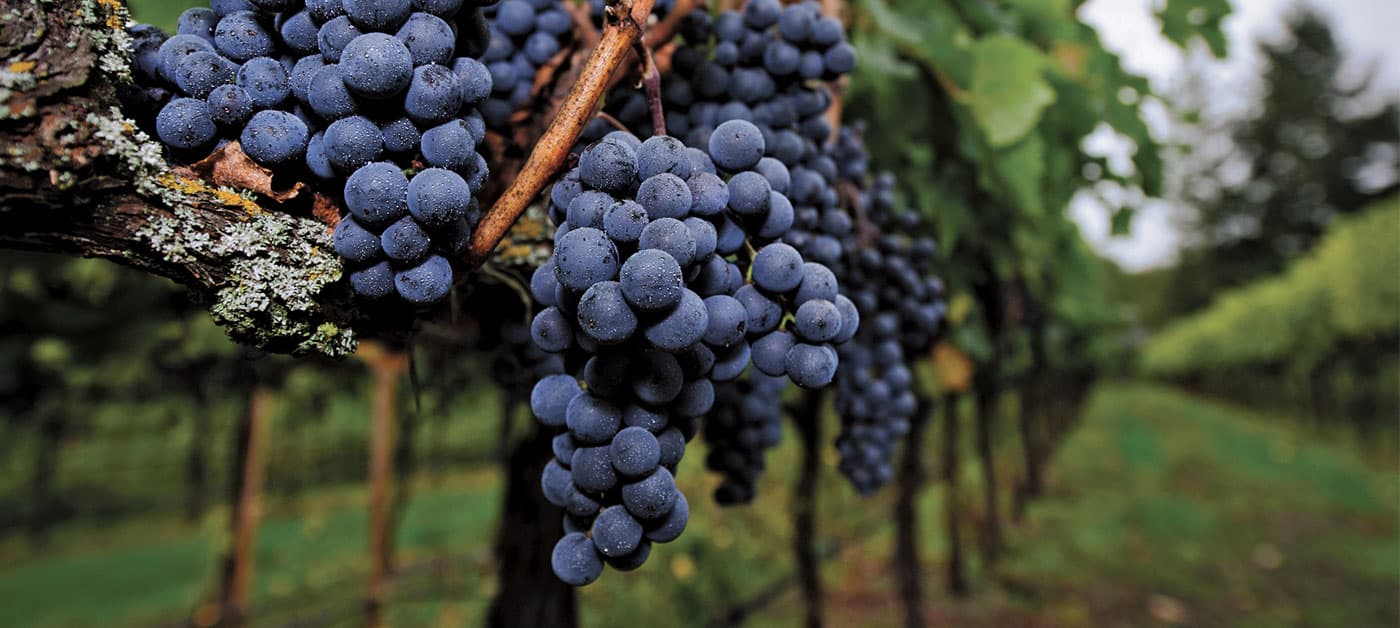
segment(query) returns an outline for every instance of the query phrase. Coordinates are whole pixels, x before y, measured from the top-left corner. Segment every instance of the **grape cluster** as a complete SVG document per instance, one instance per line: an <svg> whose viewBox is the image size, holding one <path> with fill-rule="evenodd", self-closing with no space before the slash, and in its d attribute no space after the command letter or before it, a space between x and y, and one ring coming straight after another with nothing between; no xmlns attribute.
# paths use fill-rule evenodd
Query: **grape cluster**
<svg viewBox="0 0 1400 628"><path fill-rule="evenodd" d="M685 138L689 145L703 145L709 133L723 120L740 119L756 123L765 133L769 154L795 166L802 151L813 148L802 142L824 142L831 130L824 116L832 101L829 91L817 81L834 79L849 72L854 66L854 49L845 40L844 29L836 19L821 16L818 4L809 1L784 7L776 0L759 0L748 3L743 11L724 11L712 19L703 9L687 14L678 28L684 42L672 57L672 73L663 83L668 131Z"/></svg>
<svg viewBox="0 0 1400 628"><path fill-rule="evenodd" d="M750 123L733 120L716 129L706 151L690 149L671 136L654 136L642 142L628 132L612 132L583 150L577 166L551 188L551 214L558 226L553 257L532 276L531 294L543 307L532 322L533 341L543 350L559 354L575 349L586 356L581 379L567 374L542 378L532 394L532 410L544 425L567 429L542 480L547 498L567 511L569 533L555 546L554 569L562 581L579 586L597 579L605 562L624 570L644 563L652 542L672 541L682 530L689 510L671 475L694 431L692 419L708 414L715 404L715 383L736 380L752 363L771 377L787 377L805 387L823 387L834 379L839 357L833 345L853 337L860 323L853 304L839 295L834 273L820 265L805 263L795 249L778 241L792 224L791 204L773 185L782 165L764 167L762 134Z"/></svg>
<svg viewBox="0 0 1400 628"><path fill-rule="evenodd" d="M449 260L463 251L479 214L474 198L488 175L487 163L475 148L484 136L484 124L474 109L492 90L492 76L484 65L467 55L480 54L487 36L478 0L215 0L212 7L191 8L181 15L174 37L146 25L133 26L136 103L160 109L154 120L155 133L177 158L196 159L233 140L255 162L280 174L330 183L349 211L336 229L335 248L350 269L350 283L357 293L371 300L397 295L411 304L431 304L449 293L454 275Z"/></svg>
<svg viewBox="0 0 1400 628"><path fill-rule="evenodd" d="M491 29L489 42L482 57L493 79L493 93L479 106L489 128L500 131L508 130L513 112L530 100L537 70L564 48L572 31L572 19L560 0L506 0L484 10Z"/></svg>
<svg viewBox="0 0 1400 628"><path fill-rule="evenodd" d="M932 273L937 249L931 237L910 235L929 231L916 212L896 212L893 177L881 174L857 200L863 205L873 240L863 246L853 234L846 246L852 253L841 278L853 287L850 296L868 320L852 342L839 348L843 367L837 377L836 408L843 426L836 443L840 458L839 468L858 492L869 495L890 481L893 475L892 461L898 441L909 432L910 421L920 409L914 386L913 363L930 349L945 315L942 282ZM831 148L846 153L850 163L864 164L864 152L854 130Z"/></svg>
<svg viewBox="0 0 1400 628"><path fill-rule="evenodd" d="M782 414L781 397L787 386L786 380L751 371L741 380L717 385L715 404L704 425L704 435L710 449L706 459L707 468L722 475L722 483L715 491L714 500L722 506L751 502L755 495L755 483L765 468L765 452L780 443L782 435Z"/></svg>
<svg viewBox="0 0 1400 628"><path fill-rule="evenodd" d="M838 78L853 70L856 57L839 20L821 15L819 4L809 1L783 7L775 0L749 1L743 11L726 11L713 18L703 10L687 14L678 28L684 42L673 55L673 72L663 79L662 91L668 132L684 138L690 146L704 146L717 124L735 119L753 122L765 138L765 155L786 166L788 176L781 187L795 209L796 230L785 239L809 259L831 267L839 264L843 254L842 244L851 222L841 207L836 187L843 167L825 148L832 131L827 115L834 100L824 82ZM649 125L644 98L634 94L616 97L611 113L630 127L645 130Z"/></svg>

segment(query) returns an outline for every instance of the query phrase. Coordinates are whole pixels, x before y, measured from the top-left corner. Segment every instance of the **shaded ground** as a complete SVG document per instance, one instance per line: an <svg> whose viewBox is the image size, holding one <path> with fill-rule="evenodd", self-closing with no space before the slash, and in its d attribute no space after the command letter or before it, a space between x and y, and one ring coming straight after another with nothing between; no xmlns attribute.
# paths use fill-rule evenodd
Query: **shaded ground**
<svg viewBox="0 0 1400 628"><path fill-rule="evenodd" d="M969 601L955 602L942 595L941 573L930 578L927 589L941 593L929 603L930 624L954 626L1395 626L1400 620L1400 535L1397 529L1400 479L1393 462L1369 461L1347 434L1312 434L1282 419L1148 385L1110 385L1098 391L1081 426L1057 455L1050 476L1051 491L1010 534L1011 551L994 577L973 577L977 590ZM848 568L860 576L842 580L853 585L837 598L843 602L841 625L895 625L888 609L895 599L879 553L848 558ZM942 569L935 554L927 559L934 570ZM1394 452L1393 443L1376 449Z"/></svg>
<svg viewBox="0 0 1400 628"><path fill-rule="evenodd" d="M1051 491L1010 534L1011 552L995 575L974 573L974 597L957 603L942 595L941 489L928 490L921 501L930 624L965 626L1394 626L1399 615L1400 542L1397 538L1398 472L1364 460L1355 446L1301 431L1285 421L1147 385L1109 385L1098 392L1081 427L1061 449L1050 473ZM0 544L0 624L20 626L143 625L189 617L212 585L225 515L214 512L201 527L160 520L134 521L109 529L75 528L59 532L54 548L35 554L12 542ZM692 527L679 541L656 550L646 568L630 574L611 573L581 593L586 625L706 625L721 608L748 598L791 572L789 491L797 461L794 438L774 454L757 504L724 511L707 502L715 481L702 472L703 448L692 449L679 476L694 505ZM456 475L440 486L420 483L400 534L400 564L412 565L401 596L390 607L394 625L476 625L492 589L489 546L497 505L497 474L486 471ZM258 625L274 625L324 609L353 618L366 567L363 491L351 488L324 492L272 513L259 540L256 603L271 613ZM892 494L861 502L828 470L820 505L821 535L845 548L824 567L832 626L893 626L898 618L888 567ZM793 626L799 600L790 589L753 619L751 626ZM1014 476L1014 450L1003 451L1003 477ZM421 566L436 556L452 556L451 566Z"/></svg>

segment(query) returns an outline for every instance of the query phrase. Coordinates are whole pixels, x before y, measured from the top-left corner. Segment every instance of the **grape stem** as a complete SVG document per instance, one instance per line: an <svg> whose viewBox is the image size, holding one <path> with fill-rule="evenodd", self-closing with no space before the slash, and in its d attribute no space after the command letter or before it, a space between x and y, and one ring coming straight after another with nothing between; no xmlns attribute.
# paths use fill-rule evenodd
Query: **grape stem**
<svg viewBox="0 0 1400 628"><path fill-rule="evenodd" d="M838 183L838 189L847 202L856 222L858 232L859 244L861 248L871 248L879 234L870 220L859 190L851 183L847 181Z"/></svg>
<svg viewBox="0 0 1400 628"><path fill-rule="evenodd" d="M644 42L649 49L657 49L669 43L673 38L680 22L687 14L696 9L706 7L708 0L678 0L669 14L646 33L644 37Z"/></svg>
<svg viewBox="0 0 1400 628"><path fill-rule="evenodd" d="M631 133L630 130L619 120L610 114L601 111L596 114L596 117L602 120L614 128L618 130Z"/></svg>
<svg viewBox="0 0 1400 628"><path fill-rule="evenodd" d="M570 90L554 119L540 138L515 179L483 218L468 247L468 262L473 268L478 267L489 257L508 232L565 162L571 150L600 103L605 88L616 71L621 67L633 45L639 40L653 8L654 0L622 0L614 7L610 7L610 17L598 46L590 56L582 70L578 80Z"/></svg>
<svg viewBox="0 0 1400 628"><path fill-rule="evenodd" d="M652 119L653 135L658 136L664 136L668 134L667 130L661 93L661 74L650 49L640 44L638 53L643 59L643 83Z"/></svg>
<svg viewBox="0 0 1400 628"><path fill-rule="evenodd" d="M592 21L587 3L564 2L564 7L569 13L574 25L574 32L582 49L591 50L599 44L601 35L598 29Z"/></svg>

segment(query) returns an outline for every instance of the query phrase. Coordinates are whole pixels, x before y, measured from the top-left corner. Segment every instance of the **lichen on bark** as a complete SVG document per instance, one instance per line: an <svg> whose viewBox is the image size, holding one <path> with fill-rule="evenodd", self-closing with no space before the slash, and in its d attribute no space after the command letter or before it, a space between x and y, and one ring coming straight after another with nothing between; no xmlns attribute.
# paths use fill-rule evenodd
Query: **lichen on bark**
<svg viewBox="0 0 1400 628"><path fill-rule="evenodd" d="M118 85L130 79L130 40L125 31L130 15L117 0L31 0L0 8L0 146L0 245L109 259L178 281L208 303L212 315L235 339L274 352L342 356L354 351L353 309L348 292L337 285L343 269L333 250L329 228L315 220L263 208L253 193L213 185L172 171L161 148L121 111L116 98Z"/></svg>

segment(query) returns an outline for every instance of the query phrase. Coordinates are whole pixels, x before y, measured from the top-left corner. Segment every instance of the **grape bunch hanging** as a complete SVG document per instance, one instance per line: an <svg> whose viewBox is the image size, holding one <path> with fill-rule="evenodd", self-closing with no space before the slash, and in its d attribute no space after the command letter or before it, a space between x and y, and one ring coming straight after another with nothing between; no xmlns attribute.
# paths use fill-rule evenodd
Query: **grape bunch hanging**
<svg viewBox="0 0 1400 628"><path fill-rule="evenodd" d="M137 90L128 103L159 110L153 121L155 134L177 159L194 162L235 141L250 159L284 178L320 182L347 210L335 231L335 248L347 267L351 287L366 300L400 299L410 305L428 305L445 299L453 284L452 260L462 255L480 213L475 197L489 176L489 167L477 148L484 138L485 124L476 108L494 91L491 73L477 59L487 45L488 25L477 1L458 0L215 0L209 8L191 8L181 15L173 37L145 24L132 27Z"/></svg>
<svg viewBox="0 0 1400 628"><path fill-rule="evenodd" d="M565 430L556 442L563 442L541 478L546 497L566 511L568 534L555 546L554 570L566 582L580 586L596 580L606 563L624 571L642 565L653 543L673 540L684 527L689 509L672 476L699 419L712 411L717 385L737 379L751 364L810 389L824 387L834 379L838 364L836 345L854 336L860 321L853 308L843 308L834 274L818 264L804 262L797 251L779 240L792 223L792 204L773 187L772 174L757 170L766 149L761 131L751 123L734 119L718 126L704 151L689 148L671 136L653 136L643 142L627 131L615 131L582 151L577 167L552 188L551 200L558 225L554 255L532 277L531 292L544 308L535 317L531 332L538 347L556 353L575 352L583 363L579 376L555 375L541 379L532 396L532 409L543 424Z"/></svg>
<svg viewBox="0 0 1400 628"><path fill-rule="evenodd" d="M867 176L868 159L857 128L833 131L831 83L855 69L855 54L842 25L812 2L748 1L740 11L686 13L678 22L678 40L656 99L630 88L608 94L602 115L588 122L567 168L540 200L555 228L552 251L527 286L535 309L528 328L506 320L495 360L541 424L554 431L553 456L539 479L546 499L563 511L565 534L553 548L553 572L578 587L597 580L607 565L625 572L646 563L654 544L676 540L688 524L690 504L674 477L693 437L704 433L707 467L723 477L714 500L728 506L752 501L769 450L782 440L783 395L831 389L842 428L836 442L841 471L860 493L869 494L891 479L891 458L918 408L912 363L930 347L944 312L942 287L932 272L933 241L906 235L927 230L915 213L897 212L893 180ZM159 112L147 122L177 161L196 162L236 142L245 155L277 176L307 182L345 207L334 236L352 288L365 301L427 306L444 300L481 212L478 202L491 171L482 150L490 132L504 134L533 112L537 74L574 47L575 19L559 0L215 0L212 7L187 10L172 37L146 25L133 27L137 84L127 102ZM585 14L600 22L603 3L593 1ZM666 129L653 128L653 109L659 106ZM655 14L673 11L675 3L661 2Z"/></svg>

